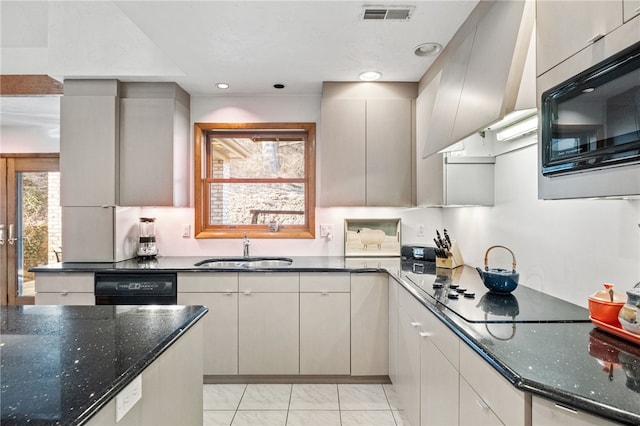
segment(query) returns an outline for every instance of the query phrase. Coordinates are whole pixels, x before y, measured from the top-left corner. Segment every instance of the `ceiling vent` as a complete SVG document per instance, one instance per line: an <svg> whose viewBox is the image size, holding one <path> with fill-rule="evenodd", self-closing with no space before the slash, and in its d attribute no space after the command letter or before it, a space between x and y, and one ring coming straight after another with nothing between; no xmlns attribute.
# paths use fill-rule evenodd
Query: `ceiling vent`
<svg viewBox="0 0 640 426"><path fill-rule="evenodd" d="M383 6L366 6L363 8L362 19L365 20L393 20L398 21L409 20L414 8L413 6L395 6L391 7Z"/></svg>

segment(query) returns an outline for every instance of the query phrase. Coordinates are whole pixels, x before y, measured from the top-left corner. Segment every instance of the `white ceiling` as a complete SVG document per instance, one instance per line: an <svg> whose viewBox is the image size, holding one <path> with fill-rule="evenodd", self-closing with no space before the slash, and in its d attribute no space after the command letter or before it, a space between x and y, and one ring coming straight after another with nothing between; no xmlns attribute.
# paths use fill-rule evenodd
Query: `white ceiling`
<svg viewBox="0 0 640 426"><path fill-rule="evenodd" d="M418 1L414 0L270 1L164 1L160 0L128 1L0 1L0 74L48 74L57 79L93 77L98 78L116 78L126 81L175 81L193 96L266 95L320 95L323 81L355 81L361 71L376 70L383 74L382 81L418 81L435 58L414 56L414 49L421 43L436 42L445 46L476 5L478 0ZM363 5L416 6L408 21L362 21ZM229 83L231 88L223 91L214 87L217 82ZM273 83L285 83L285 89L273 89ZM3 114L10 103L6 100L2 104Z"/></svg>

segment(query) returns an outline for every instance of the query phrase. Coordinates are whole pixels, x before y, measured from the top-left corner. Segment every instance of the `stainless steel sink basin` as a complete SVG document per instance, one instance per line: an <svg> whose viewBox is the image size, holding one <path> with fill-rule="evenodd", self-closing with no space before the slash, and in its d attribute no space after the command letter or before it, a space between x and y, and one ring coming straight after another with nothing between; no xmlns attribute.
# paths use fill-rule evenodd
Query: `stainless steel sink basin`
<svg viewBox="0 0 640 426"><path fill-rule="evenodd" d="M194 264L194 266L198 266L210 268L231 269L267 268L272 267L288 266L292 264L292 259L288 258L274 257L251 257L249 258L213 258L200 261Z"/></svg>

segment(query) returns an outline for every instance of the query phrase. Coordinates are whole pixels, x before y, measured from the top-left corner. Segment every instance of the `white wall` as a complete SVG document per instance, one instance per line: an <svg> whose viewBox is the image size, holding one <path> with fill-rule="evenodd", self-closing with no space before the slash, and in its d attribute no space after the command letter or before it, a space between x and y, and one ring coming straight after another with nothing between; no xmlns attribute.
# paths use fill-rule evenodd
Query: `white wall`
<svg viewBox="0 0 640 426"><path fill-rule="evenodd" d="M614 283L619 291L625 291L640 281L640 200L564 200L546 201L537 199L537 146L533 145L498 157L495 167L495 207L455 208L443 209L443 225L456 235L466 264L477 266L482 265L486 248L495 244L505 245L515 252L521 284L531 287L582 306L587 306L587 297L602 288L604 282ZM510 255L501 249L493 249L489 256L489 267L510 267Z"/></svg>

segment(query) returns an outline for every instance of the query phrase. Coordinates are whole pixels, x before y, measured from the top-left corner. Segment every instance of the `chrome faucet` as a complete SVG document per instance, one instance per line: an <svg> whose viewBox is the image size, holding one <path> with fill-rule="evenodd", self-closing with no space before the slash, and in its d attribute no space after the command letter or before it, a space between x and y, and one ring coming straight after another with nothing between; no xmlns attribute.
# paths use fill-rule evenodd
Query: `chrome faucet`
<svg viewBox="0 0 640 426"><path fill-rule="evenodd" d="M249 239L246 234L244 234L243 245L244 250L243 251L243 257L247 258L250 257L250 245L251 243Z"/></svg>

